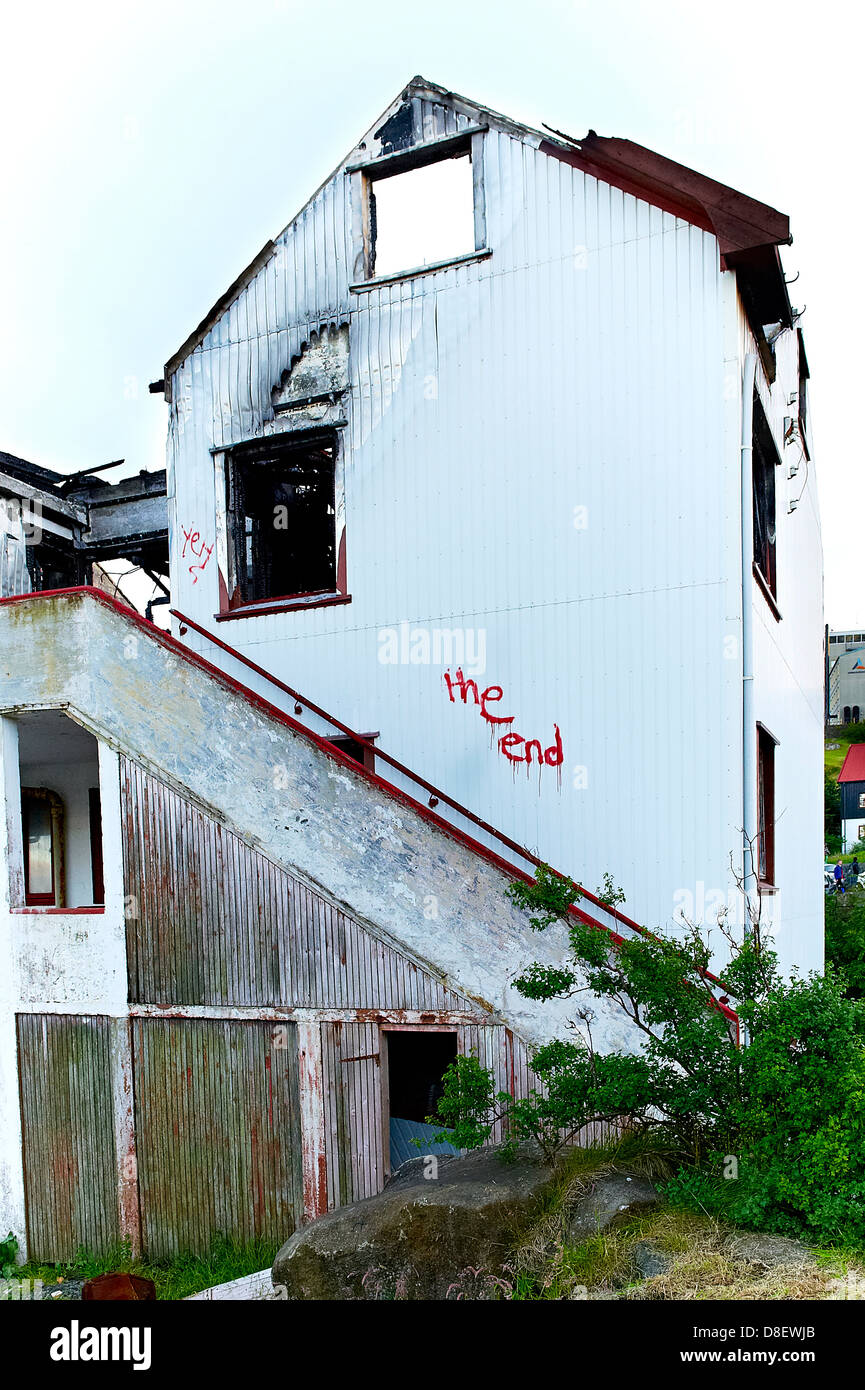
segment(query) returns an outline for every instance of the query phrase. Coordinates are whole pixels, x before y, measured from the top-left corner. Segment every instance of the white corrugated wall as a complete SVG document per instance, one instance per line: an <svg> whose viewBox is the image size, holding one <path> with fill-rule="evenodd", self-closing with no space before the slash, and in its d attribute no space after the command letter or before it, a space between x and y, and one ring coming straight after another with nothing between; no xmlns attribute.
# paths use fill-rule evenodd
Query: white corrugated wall
<svg viewBox="0 0 865 1390"><path fill-rule="evenodd" d="M740 631L738 441L732 438L724 357L725 285L714 237L542 153L524 139L493 127L483 140L487 240L492 257L359 293L350 292L355 252L347 175L339 171L278 240L276 252L175 375L169 455L173 493L172 569L174 605L360 731L380 730L382 746L520 842L594 889L607 869L627 892L627 912L651 926L671 922L677 893L729 886L729 856L741 843L741 663L724 656L724 638ZM349 605L215 623L219 591L213 563L194 583L179 555L184 525L215 536L216 505L212 451L272 429L270 391L314 327L344 320L352 326L345 468ZM560 726L564 749L563 771L511 766L497 750L475 708L449 703L439 666L380 664L379 634L402 624L485 632L485 684L501 685L513 729L548 746Z"/></svg>

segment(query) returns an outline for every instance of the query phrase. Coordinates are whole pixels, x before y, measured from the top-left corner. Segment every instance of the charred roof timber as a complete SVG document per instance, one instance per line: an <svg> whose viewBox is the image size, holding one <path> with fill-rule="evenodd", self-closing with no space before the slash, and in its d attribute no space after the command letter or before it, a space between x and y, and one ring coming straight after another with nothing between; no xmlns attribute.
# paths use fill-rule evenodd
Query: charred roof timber
<svg viewBox="0 0 865 1390"><path fill-rule="evenodd" d="M165 471L144 472L111 485L94 474L121 466L124 460L92 466L70 475L61 474L0 451L0 502L9 516L16 511L17 525L7 528L7 545L20 547L20 564L4 566L3 592L21 592L21 583L28 584L22 568L25 561L30 585L35 590L76 585L88 580L93 562L120 558L164 574L168 572L168 521Z"/></svg>

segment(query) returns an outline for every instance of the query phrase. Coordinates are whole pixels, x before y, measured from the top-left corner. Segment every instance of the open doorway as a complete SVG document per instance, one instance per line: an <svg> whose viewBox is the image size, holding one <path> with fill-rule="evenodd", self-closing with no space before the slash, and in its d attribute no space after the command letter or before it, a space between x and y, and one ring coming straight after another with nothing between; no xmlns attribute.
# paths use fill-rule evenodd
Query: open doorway
<svg viewBox="0 0 865 1390"><path fill-rule="evenodd" d="M455 1029L407 1028L384 1029L389 1107L390 1172L394 1172L400 1165L423 1154L455 1154L459 1151L450 1143L433 1143L432 1138L443 1126L427 1124L427 1117L435 1115L443 1089L444 1072L457 1056L457 1034ZM422 1141L420 1146L413 1142L415 1138Z"/></svg>

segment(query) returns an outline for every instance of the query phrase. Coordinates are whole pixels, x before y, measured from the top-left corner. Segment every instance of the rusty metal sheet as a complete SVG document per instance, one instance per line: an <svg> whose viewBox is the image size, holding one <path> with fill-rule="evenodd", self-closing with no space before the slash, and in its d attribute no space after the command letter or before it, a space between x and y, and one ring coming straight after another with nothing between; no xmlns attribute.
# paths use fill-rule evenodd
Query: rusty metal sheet
<svg viewBox="0 0 865 1390"><path fill-rule="evenodd" d="M382 1189L386 1172L384 1142L380 1031L374 1023L322 1023L322 1062L327 1162L328 1206L333 1208L374 1195Z"/></svg>
<svg viewBox="0 0 865 1390"><path fill-rule="evenodd" d="M29 1258L51 1262L71 1259L81 1245L103 1254L119 1241L119 1204L111 1066L111 1020L105 1017L44 1014L18 1014L17 1029L24 1159L28 1250Z"/></svg>
<svg viewBox="0 0 865 1390"><path fill-rule="evenodd" d="M130 1000L135 1003L418 1009L431 1011L472 1010L471 1003L444 986L430 972L398 952L191 803L130 760L121 757L124 856Z"/></svg>
<svg viewBox="0 0 865 1390"><path fill-rule="evenodd" d="M282 1243L300 1220L303 1196L298 1091L297 1040L294 1026L257 1022L135 1019L133 1029L138 1166L144 1248L152 1259L184 1251L205 1253L220 1232L244 1243L259 1238Z"/></svg>

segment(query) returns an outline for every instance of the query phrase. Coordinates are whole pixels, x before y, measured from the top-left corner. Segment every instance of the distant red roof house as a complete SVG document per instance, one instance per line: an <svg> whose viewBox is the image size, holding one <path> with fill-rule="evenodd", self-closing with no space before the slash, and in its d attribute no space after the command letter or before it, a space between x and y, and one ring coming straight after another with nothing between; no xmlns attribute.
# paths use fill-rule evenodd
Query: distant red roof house
<svg viewBox="0 0 865 1390"><path fill-rule="evenodd" d="M865 744L853 744L849 748L838 778L838 783L859 782L865 782Z"/></svg>

